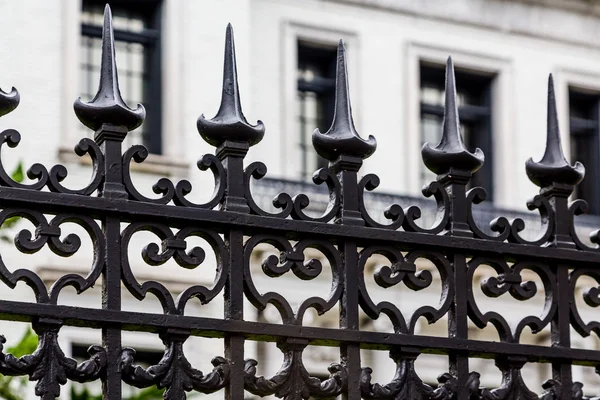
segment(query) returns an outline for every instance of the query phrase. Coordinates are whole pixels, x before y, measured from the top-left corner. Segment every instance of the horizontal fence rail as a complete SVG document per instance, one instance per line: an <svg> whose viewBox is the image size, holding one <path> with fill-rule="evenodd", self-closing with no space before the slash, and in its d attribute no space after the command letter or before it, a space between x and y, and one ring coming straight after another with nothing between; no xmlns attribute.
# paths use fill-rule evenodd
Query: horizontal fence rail
<svg viewBox="0 0 600 400"><path fill-rule="evenodd" d="M584 166L566 162L560 143L552 76L549 80L546 152L539 162L526 161L526 174L541 190L526 206L535 213L504 212L485 205L485 189L470 186L471 177L486 161L483 152L466 150L460 135L453 64L449 58L446 69L445 111L441 143L422 147L423 162L438 178L423 189L426 199L378 194L379 177L359 174L364 159L374 154L377 144L374 136L364 140L355 130L350 103L344 45L339 42L333 123L327 132L314 131L312 142L317 153L330 163L314 173L312 184L266 178L267 168L261 161L244 165L245 154L265 136L264 123L249 124L241 110L232 27L227 28L221 105L214 119L198 118L198 133L217 150L200 158L198 168L214 175L214 194L203 204L190 201L192 191L202 190L185 180L174 182L163 177L152 188L156 196L147 198L133 183L130 167L147 159L148 151L138 144L123 150L122 141L145 120L144 107L130 108L122 101L119 89L110 8L105 7L100 80L98 94L88 104L78 99L73 106L78 119L95 134L77 143L75 154L91 158L93 169L89 184L77 190L63 186L68 170L60 164L49 169L36 163L26 173L33 183L16 183L0 164L0 223L17 217L28 220L36 228L19 230L13 242L20 253L33 254L46 247L63 258L80 251L81 238L65 229L67 223L79 225L90 237L94 254L86 274L64 273L50 287L33 268L10 269L0 260L0 281L11 290L22 281L35 296L35 302L0 299L1 320L30 322L39 340L36 351L20 358L3 351L4 337L0 336L0 375L27 376L36 383L35 394L45 400L57 398L66 381L86 382L102 380L104 399L122 399L122 385L165 388L164 399L185 399L189 392L220 392L228 399L243 400L246 394L287 398L402 399L583 399L582 384L573 380L572 365L600 366L600 350L573 348L571 335L600 335L600 320L585 320L577 305L600 306L600 238L595 217L575 221L588 208L584 200L568 201L584 174ZM142 280L129 261L130 243L138 232L154 234L160 244L148 242L141 254L148 267L174 260L181 268L194 269L205 262L206 251L214 253L216 273L213 285L191 284L175 296L164 281ZM259 291L257 274L269 279L300 279L306 289L326 271L331 275L330 293L298 300L289 293ZM64 354L58 339L63 326L94 328L102 331L102 343L90 347L88 360L78 363ZM396 303L374 300L371 279L379 290L420 292L439 280L441 291L436 306L422 305L409 315ZM474 285L484 269L496 271L479 285L487 300L501 302L506 296L525 303L537 299L543 302L541 313L516 320L509 309L505 314L482 310ZM123 331L149 332L158 335L166 347L160 362L147 368L137 365L135 349L122 347ZM192 336L223 338L225 354L214 354L212 371L199 371L187 359L182 346ZM280 370L272 377L258 375L261 360L245 359L247 341L276 342L284 360ZM340 348L339 361L331 365L325 378L311 376L302 358L308 345ZM361 362L361 349L387 350L397 369L390 383L373 383L373 370ZM450 369L439 371L438 386L425 384L414 369L415 360L423 353L445 355ZM102 309L58 304L59 295L69 286L81 294L102 282ZM498 388L482 388L480 372L470 370L470 361L480 358L494 359L503 379ZM550 363L552 374L541 388L528 388L520 372L527 363ZM160 301L162 313L122 311L124 292L140 301L151 296ZM339 309L339 322L335 328L305 326L305 316L313 308L319 315ZM222 301L223 318L188 316L192 300L205 307ZM420 335L419 322L447 321L448 337ZM274 306L281 321L258 321L245 314L245 301L258 312ZM0 115L16 109L20 95L14 90L0 93ZM364 330L361 317L390 320L394 332ZM550 331L551 346L523 344L524 331L536 333ZM494 328L500 340L493 342L472 338L469 326ZM22 138L16 130L0 132L0 142L14 148ZM202 239L206 245L189 248L191 238ZM260 268L253 268L255 254L264 254ZM374 272L370 266L373 259L386 260ZM275 252L261 253L268 244Z"/></svg>

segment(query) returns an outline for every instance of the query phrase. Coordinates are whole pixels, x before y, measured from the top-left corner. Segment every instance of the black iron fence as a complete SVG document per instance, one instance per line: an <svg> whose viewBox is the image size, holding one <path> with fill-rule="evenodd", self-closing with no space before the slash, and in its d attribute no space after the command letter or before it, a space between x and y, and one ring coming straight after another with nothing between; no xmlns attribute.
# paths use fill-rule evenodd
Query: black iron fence
<svg viewBox="0 0 600 400"><path fill-rule="evenodd" d="M36 382L35 393L43 399L55 399L67 380L82 382L102 380L104 399L121 399L122 382L138 387L164 386L166 399L183 399L189 391L208 393L222 390L226 398L242 400L246 391L259 396L275 395L282 398L411 399L582 399L582 384L573 381L572 365L600 366L600 351L572 348L571 333L586 336L600 333L599 320L584 321L577 307L582 275L600 282L598 232L591 233L588 245L576 234L575 216L585 211L585 202L567 200L585 173L582 164L569 165L562 154L551 78L548 93L548 122L546 152L540 162L527 161L526 174L541 190L527 206L540 213L538 222L523 218L494 218L473 208L486 198L483 188L467 189L471 176L485 161L481 150L471 153L464 147L459 131L452 61L447 63L445 115L442 140L436 147L426 144L421 151L425 165L439 177L422 191L437 204L389 205L380 218L371 216L373 199L386 200L382 196L369 198L367 193L379 186L376 175L358 176L362 161L376 150L375 138L361 139L352 122L343 43L338 48L335 115L330 130L313 134L314 148L330 165L314 173L313 182L327 188L323 213L314 216L309 210L312 195L277 193L273 201L276 211L266 211L252 189L266 173L266 166L259 162L244 167L245 153L264 138L264 124L249 125L240 108L232 29L227 28L222 103L214 119L198 118L197 125L201 136L216 149L215 155L204 155L197 164L201 170L211 170L215 179L214 195L207 203L197 204L188 199L193 186L187 181L159 180L152 190L160 197L147 198L137 190L130 176L130 163L144 161L148 151L140 145L122 151L122 140L145 119L144 107L130 109L121 98L118 88L110 10L106 7L100 85L96 96L89 104L77 99L74 111L83 124L95 132L94 139L82 138L74 152L92 157L93 177L85 188L73 190L62 185L68 171L61 165L48 169L36 163L27 171L34 184L17 183L0 167L0 222L18 216L35 224L35 231L22 230L15 236L15 247L28 255L47 246L59 256L67 257L80 250L81 238L65 231L63 223L79 224L92 239L94 259L86 275L64 274L49 287L30 269L11 270L0 261L0 280L11 289L23 281L35 295L35 302L0 300L0 319L31 322L40 340L36 352L19 358L0 352L0 374L25 375ZM195 268L203 262L206 249L188 247L188 238L201 237L215 254L217 272L213 286L191 285L175 298L166 285L152 280L140 283L130 265L128 247L133 234L148 231L160 238L161 246L150 242L141 254L147 265L160 265L172 259L183 268ZM288 274L307 282L319 276L327 264L331 270L331 290L327 297L309 297L293 309L284 293L258 291L250 272L252 251L266 242L281 253L269 256L262 262L262 273L276 279ZM418 260L428 260L439 275L442 287L438 306L421 306L409 316L390 302L374 302L366 284L368 259L377 256L388 261L373 274L376 284L388 290L419 291L432 285L432 271L419 268ZM483 265L497 272L480 284L483 294L491 298L510 296L520 302L543 296L545 305L540 315L530 315L511 325L501 313L481 311L474 295L474 276ZM79 364L62 352L57 337L64 325L101 329L103 344L90 347L88 360ZM166 346L161 362L147 368L136 366L135 350L121 347L121 334L125 330L157 333ZM182 346L190 336L224 338L225 354L215 354L213 371L200 372L188 362ZM275 341L285 358L280 371L271 377L257 376L257 361L243 358L246 341ZM308 345L340 347L340 358L324 380L310 376L303 363L303 351ZM398 370L390 383L372 383L372 370L361 363L360 349L388 350ZM423 383L413 366L421 353L447 355L450 369L440 372L437 388ZM83 293L102 281L102 309L56 304L59 295L68 285ZM471 358L493 358L503 377L499 388L480 388L479 373L468 368ZM122 284L137 300L152 295L161 302L162 314L122 311ZM520 373L526 363L551 363L553 373L541 388L527 388ZM224 298L224 318L186 316L186 305L195 298L203 304L219 301ZM304 327L305 314L311 307L320 314L339 308L339 328ZM243 315L246 299L259 311L272 304L281 315L281 323L255 322ZM415 326L422 317L430 324L447 319L448 337L415 335ZM550 330L552 346L525 345L520 340L524 330ZM395 333L361 330L360 312L371 319L390 318ZM469 323L481 328L493 325L501 340L491 343L469 337ZM15 110L20 99L15 89L0 96L1 115ZM591 307L600 305L599 287L584 289L583 300ZM10 129L1 133L1 142L13 148L21 141L19 133ZM522 277L536 275L542 286ZM523 236L530 221L534 232ZM318 251L321 259L305 256Z"/></svg>

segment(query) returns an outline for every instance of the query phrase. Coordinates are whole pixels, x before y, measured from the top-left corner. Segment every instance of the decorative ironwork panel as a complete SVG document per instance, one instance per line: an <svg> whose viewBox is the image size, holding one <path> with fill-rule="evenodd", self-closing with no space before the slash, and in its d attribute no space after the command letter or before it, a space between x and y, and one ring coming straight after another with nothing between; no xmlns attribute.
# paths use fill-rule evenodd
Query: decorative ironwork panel
<svg viewBox="0 0 600 400"><path fill-rule="evenodd" d="M584 320L576 303L581 300L591 307L600 306L600 233L592 232L590 246L578 236L574 219L588 208L581 199L569 204L569 197L585 174L583 164L569 165L561 149L552 77L548 81L547 147L540 162L526 161L526 174L541 190L526 206L539 213L539 218L488 218L473 207L486 199L484 188L468 188L471 177L486 162L482 150L471 152L463 146L457 109L454 70L450 57L446 67L445 113L440 144L424 144L421 158L437 179L422 189L435 203L377 205L382 215L372 215L372 198L380 203L392 198L368 194L379 186L379 178L372 174L360 175L363 160L374 154L377 144L374 137L362 138L355 129L350 102L344 44L338 45L334 116L328 132L313 132L314 150L330 164L313 175L314 186L296 185L310 194L279 192L271 200L276 212L266 208L264 198L267 167L260 162L243 165L248 149L262 141L266 130L262 122L251 125L241 109L232 26L227 26L221 107L212 120L201 115L196 124L200 134L216 151L200 158L198 168L214 175L213 196L204 204L195 203L187 196L195 189L190 182L161 179L151 188L158 197L148 198L132 181L131 164L144 162L149 151L139 144L124 150L122 141L145 120L145 109L139 104L134 110L124 103L119 90L110 7L105 7L100 82L97 94L88 104L78 99L73 108L81 123L95 132L94 139L83 138L74 149L77 156L90 156L93 168L89 184L77 190L63 186L68 170L60 164L50 168L34 163L27 173L33 184L15 182L0 163L0 223L14 217L26 218L35 228L21 230L14 239L17 251L33 255L46 246L58 256L69 257L81 249L81 237L65 228L75 223L90 236L93 257L86 274L67 273L48 288L34 269L9 269L0 258L0 281L12 290L22 281L35 296L35 302L0 300L0 319L30 322L40 341L34 353L19 357L0 351L0 373L9 376L25 375L36 384L35 393L44 400L56 399L66 381L102 381L104 399L122 399L122 382L133 386L165 388L164 399L183 399L191 392L210 393L219 391L228 399L243 400L246 391L257 396L273 395L290 400L314 398L377 399L582 399L582 385L572 379L572 365L600 366L600 351L572 348L571 329L581 336L600 335L600 320ZM213 285L191 284L176 297L164 282L140 279L128 258L133 235L149 232L162 244L147 243L140 256L149 267L173 261L181 268L193 269L205 263L206 251L214 255L216 272ZM66 356L57 339L65 325L102 330L102 343L89 348L89 359L80 363ZM137 365L135 349L122 347L121 332L132 330L157 334L165 345L161 361L146 368ZM539 313L520 318L483 309L474 285L483 270L496 272L482 280L480 290L489 301L506 296L522 302L544 299ZM187 359L183 346L191 336L223 338L225 354L214 354L212 371L200 371ZM377 301L374 290L419 292L431 286L436 274L442 286L439 297L409 313L390 301ZM248 341L275 341L284 361L278 373L269 377L258 375L259 360L245 358L244 347ZM339 347L339 361L329 366L327 378L311 376L302 358L308 345ZM361 349L387 350L397 369L389 383L373 383L371 367L361 364ZM415 360L423 353L445 355L451 368L439 371L437 388L426 384L415 370ZM102 283L102 309L57 304L60 293L69 285L80 294ZM494 359L503 381L498 388L481 388L479 372L470 370L469 361L476 358ZM526 363L551 363L552 374L541 388L528 388L520 373ZM293 294L259 289L260 274L273 279L300 279L305 290ZM140 301L150 295L159 300L163 312L136 313L121 310L125 293ZM320 314L339 309L339 325L334 328L307 327L305 313L311 309ZM204 305L223 301L223 318L188 316L188 305L194 298ZM281 321L260 323L244 314L245 301L258 312L274 305ZM429 324L447 320L448 337L418 335L417 323L424 320ZM551 333L551 346L523 344L521 337L526 328L535 334L547 328ZM361 314L368 319L389 318L394 333L362 330ZM18 91L0 92L0 115L13 112L19 103ZM470 337L468 326L495 328L500 341L492 342ZM22 136L10 128L0 134L0 143L16 148ZM331 276L328 294L310 295L311 284ZM276 254L266 254L260 268L252 268L256 251L267 244ZM375 272L368 266L373 257L385 261ZM190 238L201 239L206 245L189 248ZM522 234L531 222L538 237ZM580 282L597 282L582 293ZM314 200L323 205L320 215L313 211ZM0 335L0 350L6 339ZM425 260L432 268L421 268Z"/></svg>

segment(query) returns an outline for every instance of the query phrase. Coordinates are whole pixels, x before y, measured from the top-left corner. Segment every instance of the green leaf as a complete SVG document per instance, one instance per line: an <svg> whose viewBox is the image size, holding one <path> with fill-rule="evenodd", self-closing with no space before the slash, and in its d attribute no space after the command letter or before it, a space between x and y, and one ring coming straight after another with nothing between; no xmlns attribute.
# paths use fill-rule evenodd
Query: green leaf
<svg viewBox="0 0 600 400"><path fill-rule="evenodd" d="M14 171L12 172L11 177L15 182L23 182L24 178L24 176L23 165L21 161L19 161Z"/></svg>
<svg viewBox="0 0 600 400"><path fill-rule="evenodd" d="M31 354L36 350L38 343L38 337L31 328L28 328L20 341L16 345L11 347L7 349L9 353L16 357L20 357Z"/></svg>
<svg viewBox="0 0 600 400"><path fill-rule="evenodd" d="M155 387L150 387L141 390L136 394L124 400L159 400L163 399L163 393L165 389L158 389Z"/></svg>
<svg viewBox="0 0 600 400"><path fill-rule="evenodd" d="M24 393L28 378L24 377L0 376L0 399L9 400L22 400L25 398L21 395ZM28 328L19 342L15 345L7 349L8 352L16 357L32 354L37 347L38 339L37 335L33 332L31 328Z"/></svg>

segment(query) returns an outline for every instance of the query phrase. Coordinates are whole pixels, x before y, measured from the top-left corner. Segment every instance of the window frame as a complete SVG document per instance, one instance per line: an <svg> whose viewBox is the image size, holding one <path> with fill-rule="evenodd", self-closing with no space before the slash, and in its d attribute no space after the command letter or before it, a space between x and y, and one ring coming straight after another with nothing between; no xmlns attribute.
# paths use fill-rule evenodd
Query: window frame
<svg viewBox="0 0 600 400"><path fill-rule="evenodd" d="M570 66L563 65L559 65L552 71L554 79L555 89L555 93L561 138L564 155L570 164L574 164L576 160L572 152L571 145L571 117L569 95L570 88L582 93L591 93L596 94L600 97L600 75L597 70L575 69ZM587 175L589 173L588 169L594 167L585 165Z"/></svg>
<svg viewBox="0 0 600 400"><path fill-rule="evenodd" d="M279 136L280 144L279 170L282 178L297 180L302 176L301 165L301 155L298 149L298 139L301 133L297 121L297 112L298 108L297 95L298 42L310 43L315 46L336 48L340 39L343 38L346 49L350 55L347 60L347 67L349 71L349 79L355 124L360 133L360 115L362 108L360 102L361 98L357 94L360 88L360 72L359 68L360 48L357 33L350 31L326 28L289 20L283 22L281 38L282 42L281 63L282 69L281 74L283 83L281 86L283 131L287 133Z"/></svg>
<svg viewBox="0 0 600 400"><path fill-rule="evenodd" d="M487 48L474 52L459 43L454 47L445 47L410 40L403 48L406 59L405 78L405 128L400 138L407 149L404 160L404 178L407 194L420 195L421 190L419 170L421 164L420 85L420 63L445 64L450 54L456 69L470 71L481 74L495 75L491 89L492 118L491 123L493 139L492 154L486 156L486 162L492 162L494 193L493 205L499 207L522 208L528 199L525 191L515 187L515 181L510 179L511 176L516 176L523 172L521 165L515 162L514 143L516 139L513 98L515 94L512 60L499 53L490 53Z"/></svg>
<svg viewBox="0 0 600 400"><path fill-rule="evenodd" d="M569 85L567 89L568 93L569 111L568 122L569 120L569 135L570 151L571 155L570 159L571 163L578 161L582 162L586 168L586 175L583 180L577 187L574 193L574 197L586 200L589 206L589 214L600 215L600 187L593 183L597 182L600 177L599 171L600 167L600 92L597 92L579 88L575 86ZM588 135L591 136L588 140L590 145L595 147L594 156L592 155L591 160L583 160L577 154L573 154L574 150L572 144L575 135L584 135L582 131L589 131ZM590 98L590 108L594 115L590 118L581 118L572 116L572 96L585 97ZM582 197L579 191L580 187L585 187L585 192L588 192L588 196Z"/></svg>

